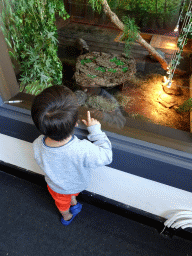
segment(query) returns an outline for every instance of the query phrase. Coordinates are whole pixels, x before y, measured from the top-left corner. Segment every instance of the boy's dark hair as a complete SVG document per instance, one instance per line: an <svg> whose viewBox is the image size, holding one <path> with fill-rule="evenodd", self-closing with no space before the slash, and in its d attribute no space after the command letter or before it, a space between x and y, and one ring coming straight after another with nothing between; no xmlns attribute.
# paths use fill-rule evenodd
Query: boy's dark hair
<svg viewBox="0 0 192 256"><path fill-rule="evenodd" d="M36 96L32 104L31 113L32 118L34 123L39 131L43 134L54 140L59 141L63 140L70 136L74 129L75 125L78 120L78 109L79 105L75 94L71 90L65 86L54 85L46 89Z"/></svg>

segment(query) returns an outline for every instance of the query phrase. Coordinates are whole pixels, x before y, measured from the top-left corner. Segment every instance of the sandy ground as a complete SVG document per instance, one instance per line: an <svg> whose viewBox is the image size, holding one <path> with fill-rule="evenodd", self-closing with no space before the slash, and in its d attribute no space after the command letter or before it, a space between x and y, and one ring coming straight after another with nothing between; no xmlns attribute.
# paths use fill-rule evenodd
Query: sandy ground
<svg viewBox="0 0 192 256"><path fill-rule="evenodd" d="M160 103L158 99L160 94L165 94L162 86L163 82L163 76L159 74L152 74L144 78L137 78L132 85L128 85L124 87L121 93L124 97L128 97L128 101L124 109L128 115L134 118L141 119L158 124L185 131L190 132L190 112L185 112L179 113L176 109L179 105L183 104L183 102L189 98L189 77L174 77L173 81L176 85L180 87L182 92L181 95L170 95L177 103L174 107L168 108L164 106Z"/></svg>

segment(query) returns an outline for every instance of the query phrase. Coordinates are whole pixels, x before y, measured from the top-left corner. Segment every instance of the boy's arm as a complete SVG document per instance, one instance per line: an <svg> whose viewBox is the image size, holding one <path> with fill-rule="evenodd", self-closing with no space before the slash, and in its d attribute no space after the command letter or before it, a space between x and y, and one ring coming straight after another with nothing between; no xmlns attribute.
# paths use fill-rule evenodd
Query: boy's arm
<svg viewBox="0 0 192 256"><path fill-rule="evenodd" d="M101 131L101 125L99 124L95 124L95 125L87 127L88 130L90 134L86 137L93 143L89 143L87 152L87 156L85 162L86 164L84 165L91 167L97 167L106 165L111 163L113 154L112 153L112 146L110 141L105 133Z"/></svg>

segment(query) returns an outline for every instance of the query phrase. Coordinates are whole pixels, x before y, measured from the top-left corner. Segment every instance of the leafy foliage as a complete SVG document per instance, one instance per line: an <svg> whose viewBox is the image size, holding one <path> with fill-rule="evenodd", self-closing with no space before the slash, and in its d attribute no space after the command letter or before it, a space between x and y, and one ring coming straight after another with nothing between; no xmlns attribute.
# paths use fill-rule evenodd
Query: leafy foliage
<svg viewBox="0 0 192 256"><path fill-rule="evenodd" d="M128 68L126 67L125 66L122 70L124 73L128 71Z"/></svg>
<svg viewBox="0 0 192 256"><path fill-rule="evenodd" d="M114 59L110 59L110 62L113 62L117 65L124 65L125 63L120 60L117 59L117 57L112 58Z"/></svg>
<svg viewBox="0 0 192 256"><path fill-rule="evenodd" d="M189 98L189 99L185 101L182 105L180 105L177 109L178 112L187 112L192 110L192 98Z"/></svg>
<svg viewBox="0 0 192 256"><path fill-rule="evenodd" d="M139 33L140 33L139 31L139 27L135 24L135 20L130 18L131 17L128 17L124 16L123 19L124 25L125 23L125 28L123 37L125 42L125 53L127 57L130 55L131 45L131 43L135 41L136 40Z"/></svg>
<svg viewBox="0 0 192 256"><path fill-rule="evenodd" d="M98 11L100 13L101 13L102 7L101 2L104 0L89 0L89 2L87 3L91 4L92 7L95 12L95 10Z"/></svg>
<svg viewBox="0 0 192 256"><path fill-rule="evenodd" d="M103 67L99 67L94 69L102 72L106 72L106 69Z"/></svg>
<svg viewBox="0 0 192 256"><path fill-rule="evenodd" d="M86 75L91 78L96 78L98 76L94 75L88 74Z"/></svg>
<svg viewBox="0 0 192 256"><path fill-rule="evenodd" d="M109 72L116 73L118 71L115 69L109 68L111 69L108 69Z"/></svg>
<svg viewBox="0 0 192 256"><path fill-rule="evenodd" d="M1 29L4 35L6 43L8 45L10 57L15 59L20 64L21 78L20 91L24 91L36 95L46 88L55 84L62 84L62 64L57 55L58 48L57 43L57 29L55 23L55 15L58 11L59 16L63 18L64 20L69 17L65 10L64 5L62 0L18 0L2 0L3 5L3 9L0 17L2 26Z"/></svg>
<svg viewBox="0 0 192 256"><path fill-rule="evenodd" d="M89 63L93 61L92 60L88 58L83 59L81 60L81 64L84 65L85 63Z"/></svg>

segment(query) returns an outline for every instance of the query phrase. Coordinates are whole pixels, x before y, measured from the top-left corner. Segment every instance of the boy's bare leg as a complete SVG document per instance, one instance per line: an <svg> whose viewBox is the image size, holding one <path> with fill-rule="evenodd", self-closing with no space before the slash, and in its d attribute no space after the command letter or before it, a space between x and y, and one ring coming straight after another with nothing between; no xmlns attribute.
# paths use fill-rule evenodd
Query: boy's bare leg
<svg viewBox="0 0 192 256"><path fill-rule="evenodd" d="M65 221L66 219L66 221L71 219L73 215L69 212L69 210L65 211L60 211L60 212L62 215L64 219Z"/></svg>
<svg viewBox="0 0 192 256"><path fill-rule="evenodd" d="M76 196L72 196L71 199L71 205L73 206L77 204Z"/></svg>
<svg viewBox="0 0 192 256"><path fill-rule="evenodd" d="M60 212L62 215L64 219L65 221L66 219L66 221L71 219L73 215L69 212L69 210L65 211L60 211ZM71 196L71 205L73 206L77 204L76 196Z"/></svg>

